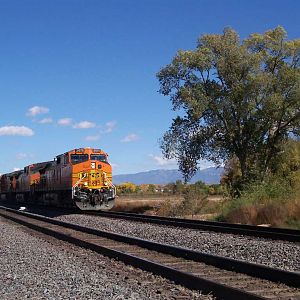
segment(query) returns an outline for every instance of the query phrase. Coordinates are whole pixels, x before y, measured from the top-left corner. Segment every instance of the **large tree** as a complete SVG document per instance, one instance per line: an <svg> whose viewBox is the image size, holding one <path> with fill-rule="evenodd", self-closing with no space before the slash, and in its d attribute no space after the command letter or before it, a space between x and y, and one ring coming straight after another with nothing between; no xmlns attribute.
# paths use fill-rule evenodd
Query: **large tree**
<svg viewBox="0 0 300 300"><path fill-rule="evenodd" d="M179 51L170 64L160 70L157 76L160 83L160 93L170 96L174 109L179 111L170 128L162 138L161 146L164 154L167 158L176 158L179 163L179 167L187 180L198 168L199 159L207 159L216 163L223 163L234 157L238 159L243 181L262 176L266 173L272 161L280 151L282 143L290 136L300 136L300 39L294 40L287 40L287 35L284 29L280 26L263 34L253 34L242 41L237 32L227 27L222 34L209 34L200 36L196 50Z"/></svg>

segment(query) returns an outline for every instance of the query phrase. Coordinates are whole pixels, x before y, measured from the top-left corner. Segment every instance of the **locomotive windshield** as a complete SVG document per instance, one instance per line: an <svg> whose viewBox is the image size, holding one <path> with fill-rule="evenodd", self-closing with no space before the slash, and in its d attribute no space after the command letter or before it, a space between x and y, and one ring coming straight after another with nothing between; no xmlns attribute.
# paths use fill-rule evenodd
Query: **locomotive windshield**
<svg viewBox="0 0 300 300"><path fill-rule="evenodd" d="M88 154L72 154L71 157L71 163L73 164L77 164L83 162L88 161Z"/></svg>
<svg viewBox="0 0 300 300"><path fill-rule="evenodd" d="M94 155L96 154L91 154L90 157L91 160L95 160L103 162L107 162L107 160L106 155L100 154Z"/></svg>

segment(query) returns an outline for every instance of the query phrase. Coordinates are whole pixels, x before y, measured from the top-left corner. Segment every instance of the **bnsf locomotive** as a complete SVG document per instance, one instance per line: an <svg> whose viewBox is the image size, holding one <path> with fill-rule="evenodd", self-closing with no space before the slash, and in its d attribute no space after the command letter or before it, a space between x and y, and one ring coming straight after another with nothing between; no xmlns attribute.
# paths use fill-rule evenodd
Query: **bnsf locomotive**
<svg viewBox="0 0 300 300"><path fill-rule="evenodd" d="M110 210L114 205L114 201L116 193L116 189L112 182L112 168L108 161L108 155L100 149L84 148L79 148L59 155L52 161L37 163L27 166L22 170L2 175L0 179L0 195L2 200L12 201L16 201L20 203L28 203L39 204L63 207L71 207L76 205L80 210Z"/></svg>

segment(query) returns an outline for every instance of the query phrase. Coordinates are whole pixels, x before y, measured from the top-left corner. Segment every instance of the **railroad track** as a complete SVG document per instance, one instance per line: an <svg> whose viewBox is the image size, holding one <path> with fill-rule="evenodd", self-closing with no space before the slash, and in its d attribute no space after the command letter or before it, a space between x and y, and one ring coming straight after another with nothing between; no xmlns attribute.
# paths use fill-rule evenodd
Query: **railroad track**
<svg viewBox="0 0 300 300"><path fill-rule="evenodd" d="M191 289L200 290L204 293L211 293L219 299L243 299L247 300L264 299L300 299L300 273L285 271L264 266L212 255L172 246L160 244L140 239L84 227L60 221L39 215L17 211L0 206L0 216L4 217L18 223L43 233L122 261L128 264L167 278Z"/></svg>
<svg viewBox="0 0 300 300"><path fill-rule="evenodd" d="M60 211L65 213L84 214L98 216L135 221L146 223L151 223L161 225L183 228L197 229L200 230L234 234L239 235L251 236L293 242L300 242L300 230L281 228L277 228L260 226L237 224L227 223L223 222L195 220L189 219L155 216L145 215L133 213L105 211L79 211L78 209L60 208ZM16 209L20 207L20 205L13 206L9 203L2 202L2 204ZM40 206L28 205L29 212L31 209L35 210L42 207ZM47 213L53 211L53 207L47 207Z"/></svg>
<svg viewBox="0 0 300 300"><path fill-rule="evenodd" d="M170 226L195 229L225 233L237 234L242 235L259 237L272 239L277 240L283 240L293 242L300 242L300 230L267 227L250 225L235 224L219 222L194 220L178 218L174 218L155 216L151 216L131 213L119 212L89 211L84 213L86 214L114 218L124 219L132 221L136 221Z"/></svg>

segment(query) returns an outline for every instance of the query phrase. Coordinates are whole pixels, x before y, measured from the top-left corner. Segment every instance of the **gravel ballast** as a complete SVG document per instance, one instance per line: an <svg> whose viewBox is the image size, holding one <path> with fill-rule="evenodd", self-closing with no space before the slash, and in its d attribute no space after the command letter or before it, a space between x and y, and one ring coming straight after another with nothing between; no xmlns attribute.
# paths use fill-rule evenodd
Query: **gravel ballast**
<svg viewBox="0 0 300 300"><path fill-rule="evenodd" d="M191 249L203 252L227 257L265 265L291 271L300 271L300 244L290 242L238 235L220 233L183 228L179 228L119 219L110 218L98 216L93 216L74 214L69 215L61 215L56 217L56 219L98 229L131 236L158 242Z"/></svg>
<svg viewBox="0 0 300 300"><path fill-rule="evenodd" d="M204 296L197 292L189 290L160 277L134 268L92 252L35 232L22 226L17 225L0 217L0 280L1 284L0 299L113 299L117 300L128 299L212 299L212 296Z"/></svg>

